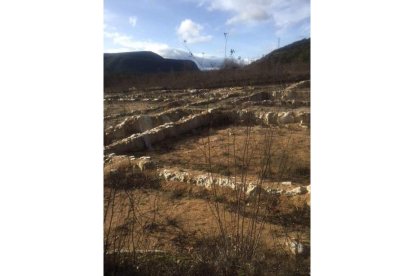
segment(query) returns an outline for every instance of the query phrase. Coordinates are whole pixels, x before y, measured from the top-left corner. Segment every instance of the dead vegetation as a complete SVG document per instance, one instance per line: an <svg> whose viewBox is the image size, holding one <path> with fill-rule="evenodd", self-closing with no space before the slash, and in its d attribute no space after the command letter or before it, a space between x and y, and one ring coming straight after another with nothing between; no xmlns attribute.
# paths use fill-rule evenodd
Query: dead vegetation
<svg viewBox="0 0 414 276"><path fill-rule="evenodd" d="M269 183L287 181L284 186L301 189L310 183L309 129L294 121L286 125L258 125L253 121L241 125L216 124L208 123L179 136L166 139L146 149L129 152L124 156L111 154L105 157L104 222L105 275L309 275L310 247L310 192L296 194L280 193L273 194L266 191ZM190 105L194 103L199 112L213 108L236 108L233 104L243 98L260 102L262 98L254 98L257 91L243 87L232 90L218 90L213 98L207 90L177 91L162 93L133 92L149 102L153 102L152 106L154 118L161 112L169 112L168 103L178 100L183 101ZM164 168L173 168L177 170L200 170L206 175L208 185L189 184L182 181L173 181L160 178L159 171ZM220 186L213 180L216 175L236 179L232 188ZM257 104L249 110L270 112L274 107ZM124 102L113 99L111 110L117 113ZM107 127L113 127L120 122L121 116L114 119L107 119ZM141 165L143 155L150 157L152 165L147 167ZM279 87L269 94L281 98L284 90ZM135 109L138 105L127 112L145 112L150 105ZM276 109L276 113L286 107L281 104ZM237 93L233 98L222 95ZM309 110L306 105L295 108ZM164 101L154 100L164 96ZM299 92L302 99L309 100ZM211 102L211 98L220 99ZM115 114L105 113L109 117ZM275 98L269 98L276 103Z"/></svg>
<svg viewBox="0 0 414 276"><path fill-rule="evenodd" d="M268 84L292 82L309 79L310 75L310 64L307 62L299 62L290 64L279 64L271 66L271 68L234 69L192 72L182 72L164 73L144 75L130 75L126 74L120 75L111 75L105 76L104 85L105 93L111 93L118 91L127 91L129 87L134 86L139 89L185 89L189 88L200 89L211 89L219 87L228 87L258 85L264 85Z"/></svg>
<svg viewBox="0 0 414 276"><path fill-rule="evenodd" d="M235 174L234 169L229 171L228 160L233 152L229 152L229 144L235 144L236 160L236 166L238 170L242 169L242 150L246 127L232 127L230 130L226 128L207 130L202 130L198 133L185 136L178 142L171 141L163 143L155 148L149 155L154 158L159 159L165 166L172 167L178 167L199 170L207 170L207 166L204 159L203 153L207 143L207 136L210 135L211 149L210 147L211 161L211 171L214 173L230 176ZM293 181L305 184L310 183L310 147L309 130L301 128L292 129L280 128L275 130L277 137L273 142L270 170L266 173L265 178L274 181ZM263 136L267 129L262 127L252 127L250 130L250 139L252 148L251 175L256 175L260 169L260 160L258 157L263 151Z"/></svg>
<svg viewBox="0 0 414 276"><path fill-rule="evenodd" d="M269 207L278 208L279 212L271 216L276 219L288 221L286 227L268 222L264 223L261 240L254 258L247 261L238 256L235 250L227 251L223 249L222 239L216 218L210 209L210 204L218 204L219 208L225 212L227 225L231 225L231 217L236 214L234 198L227 190L219 191L215 194L201 187L193 187L180 183L163 183L161 190L147 189L139 189L123 191L118 191L113 205L108 205L114 197L110 189L105 189L107 210L105 227L106 239L106 247L105 262L107 275L123 275L125 269L135 275L151 275L161 273L168 275L201 275L208 270L215 273L212 275L232 275L236 271L250 275L262 272L273 275L297 275L296 271L306 275L308 258L302 255L292 255L284 245L286 241L285 230L293 237L298 233L302 233L300 237L302 243L309 243L309 237L303 234L303 220L296 224L299 217L300 203L287 203L287 199L280 199L279 203L271 202L266 203ZM246 226L253 220L254 208L250 208L246 210L245 219ZM301 259L300 267L296 266L297 259ZM114 211L113 219L111 223L109 219ZM302 216L308 216L307 212L302 212Z"/></svg>

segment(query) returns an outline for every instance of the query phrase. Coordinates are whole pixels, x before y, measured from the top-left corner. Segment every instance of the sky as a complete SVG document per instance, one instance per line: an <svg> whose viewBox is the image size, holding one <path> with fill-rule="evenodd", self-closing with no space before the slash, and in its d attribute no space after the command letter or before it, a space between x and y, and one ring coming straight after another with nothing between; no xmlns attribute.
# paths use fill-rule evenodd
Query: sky
<svg viewBox="0 0 414 276"><path fill-rule="evenodd" d="M104 0L104 53L139 51L152 51L166 58L192 59L201 67L206 69L217 67L226 55L247 64L278 48L304 38L310 37L310 0ZM225 53L225 36L227 32L227 44ZM233 48L234 53L230 55Z"/></svg>

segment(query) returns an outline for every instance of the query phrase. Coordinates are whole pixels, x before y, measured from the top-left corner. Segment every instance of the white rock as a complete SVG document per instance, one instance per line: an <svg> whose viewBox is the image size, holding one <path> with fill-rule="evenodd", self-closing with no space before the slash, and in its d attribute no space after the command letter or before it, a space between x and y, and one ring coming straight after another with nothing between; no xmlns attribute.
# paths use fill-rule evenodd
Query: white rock
<svg viewBox="0 0 414 276"><path fill-rule="evenodd" d="M286 192L286 195L291 196L306 194L308 191L306 187L301 186L299 187L298 187Z"/></svg>
<svg viewBox="0 0 414 276"><path fill-rule="evenodd" d="M291 253L295 255L301 255L306 253L309 251L309 247L307 246L302 243L295 240L289 240L285 243Z"/></svg>
<svg viewBox="0 0 414 276"><path fill-rule="evenodd" d="M155 169L155 164L151 159L151 157L147 156L143 156L138 159L138 166L142 172L143 171L150 169Z"/></svg>

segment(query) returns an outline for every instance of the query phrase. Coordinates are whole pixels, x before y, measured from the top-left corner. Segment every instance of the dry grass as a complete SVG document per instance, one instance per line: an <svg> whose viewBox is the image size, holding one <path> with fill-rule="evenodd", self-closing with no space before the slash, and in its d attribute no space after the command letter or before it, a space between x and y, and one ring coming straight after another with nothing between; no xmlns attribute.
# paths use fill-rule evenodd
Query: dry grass
<svg viewBox="0 0 414 276"><path fill-rule="evenodd" d="M270 170L267 179L274 181L293 181L304 184L310 183L310 143L309 130L301 128L293 129L279 128L276 132L276 137L272 149L272 157ZM209 132L208 130L204 130L197 135L191 134L175 143L171 141L162 144L149 154L166 166L198 170L207 170L208 168L203 152L207 142L206 138ZM225 175L235 175L233 160L229 162L229 158L232 159L233 149L229 153L229 144L235 143L237 160L241 160L242 150L246 127L234 127L214 130L210 136L211 146L211 151L212 169L214 173ZM251 142L253 149L253 156L251 156L251 169L248 173L252 176L257 175L260 169L260 156L264 150L263 138L266 128L258 126L251 129ZM243 168L238 167L238 171ZM231 135L229 138L229 130Z"/></svg>
<svg viewBox="0 0 414 276"><path fill-rule="evenodd" d="M174 241L181 235L191 233L193 240L187 240L189 245L198 239L206 237L213 237L217 235L219 230L208 204L208 199L214 197L212 193L200 187L193 187L189 188L186 184L174 182L168 182L162 185L161 190L149 190L137 189L129 192L129 194L122 192L118 194L115 200L114 217L112 224L113 229L119 229L127 222L129 210L129 196L133 197L139 205L139 211L145 228L149 229L152 224L153 227L146 237L147 245L143 249L155 249L176 252L182 250L182 244L177 246ZM285 197L281 198L278 204L278 212L273 215L281 217L287 217L292 214L302 206L306 196L302 196L302 198L296 202L291 202L289 198ZM268 249L272 249L275 242L274 233L282 231L282 226L266 222L262 238L262 242ZM224 190L219 193L224 198L219 204L227 209L227 218L230 219L231 205L231 201L232 197ZM178 190L186 190L181 197L174 197L173 193ZM309 234L303 233L304 242L309 242ZM105 188L105 196L108 197L111 192L111 188ZM298 229L292 224L290 229L294 230L291 234L295 234ZM107 231L109 226L107 222L104 229ZM137 228L137 237L139 234L140 229ZM111 209L107 215L111 216Z"/></svg>
<svg viewBox="0 0 414 276"><path fill-rule="evenodd" d="M112 228L109 240L115 241L113 245L108 248L108 252L115 250L125 250L117 257L124 259L123 264L127 263L124 255L129 255L131 259L133 250L151 250L147 253L141 253L136 255L133 263L139 264L140 268L152 273L160 273L164 271L165 275L202 275L204 270L212 272L216 275L232 275L236 271L253 273L255 265L273 275L305 275L309 267L306 263L310 259L306 258L297 264L302 268L295 266L296 259L291 257L283 246L287 234L292 237L300 236L303 243L309 244L309 228L303 225L294 225L295 213L301 205L300 200L293 204L288 198L281 198L278 202L278 213L273 215L282 219L292 217L291 224L287 226L279 223L268 222L264 224L263 232L260 239L260 254L251 262L246 262L247 267L241 267L240 263L234 258L234 263L221 263L225 259L217 258L221 249L216 247L220 244L219 231L214 214L210 211L209 200L215 195L201 187L192 187L182 183L172 182L165 182L160 190L146 189L136 189L129 191L121 191L116 195L113 210L108 210L108 217L114 213L111 227L107 219L105 226L105 234ZM217 203L226 210L228 220L230 220L231 204L232 198L226 190L222 190L223 202ZM137 205L136 210L139 214L139 221L131 230L131 197ZM110 267L115 257L113 253L106 256L105 264ZM112 189L106 187L105 192L106 198L110 197ZM176 197L172 194L178 190L184 191L180 197ZM127 235L122 243L115 243L122 235ZM181 265L176 267L178 259L187 270L183 272ZM132 275L139 275L135 269ZM155 253L154 250L158 250L163 253ZM135 236L135 245L133 240L131 236ZM154 265L155 260L161 263ZM300 273L294 274L298 268ZM248 216L245 220L252 220ZM256 271L260 275L264 272ZM119 261L114 262L119 266ZM288 272L293 274L284 274Z"/></svg>
<svg viewBox="0 0 414 276"><path fill-rule="evenodd" d="M245 196L242 186L234 190L215 186L210 190L194 185L184 183L160 181L155 170L139 171L136 160L117 156L104 166L105 185L104 194L105 271L107 275L309 275L309 255L292 256L284 244L287 238L295 238L307 246L310 242L310 194L291 197L281 195L261 195ZM257 177L262 185L264 181L292 181L302 184L309 184L310 150L309 130L292 125L288 127L276 128L236 126L201 130L195 130L175 141L171 139L156 145L154 149L146 152L160 166L175 167L238 177L246 183L247 177ZM114 114L165 109L164 103L148 103L115 101L106 105L105 115ZM151 92L142 92L141 97L169 97L167 104L176 100L177 95L188 98L190 94L184 91L163 92L157 91L151 96ZM106 124L114 124L128 115L121 115L114 119L106 120ZM209 94L201 94L188 101L193 102L210 97ZM209 108L209 104L196 108ZM227 92L218 90L218 94Z"/></svg>
<svg viewBox="0 0 414 276"><path fill-rule="evenodd" d="M132 86L143 89L145 88L150 89L155 87L168 89L197 88L207 88L228 87L252 85L261 85L266 84L283 83L291 81L297 81L310 78L310 67L309 63L293 63L291 64L278 64L269 68L261 68L261 70L254 68L247 70L242 69L238 70L218 70L195 72L162 73L158 74L138 75L115 75L105 76L104 85L105 91L110 92L116 90L126 90Z"/></svg>
<svg viewBox="0 0 414 276"><path fill-rule="evenodd" d="M160 187L161 181L158 176L156 170L148 171L144 173L139 168L136 161L131 160L128 158L121 158L118 162L110 164L104 168L104 186L119 190L129 190L139 188L149 188L156 189Z"/></svg>

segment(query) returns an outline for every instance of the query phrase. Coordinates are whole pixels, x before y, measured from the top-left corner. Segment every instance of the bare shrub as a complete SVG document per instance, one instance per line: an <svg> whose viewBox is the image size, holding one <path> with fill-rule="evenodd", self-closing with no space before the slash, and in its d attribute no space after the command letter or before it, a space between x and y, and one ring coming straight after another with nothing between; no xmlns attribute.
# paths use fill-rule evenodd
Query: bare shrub
<svg viewBox="0 0 414 276"><path fill-rule="evenodd" d="M266 221L285 226L286 234L276 229L275 240L288 235L288 230L299 230L310 223L310 209L306 202L293 204L282 211L281 206L286 206L287 197L267 194L263 187L268 178L284 179L294 173L308 178L309 170L302 164L297 164L289 159L289 144L282 149L281 158L275 159L273 147L277 138L275 128L267 127L263 137L252 139L252 124L247 124L241 138L243 146L236 145L236 134L229 130L226 140L219 141L227 145L227 165L216 166L212 156L210 135L206 136L202 151L210 179L214 179L214 172L235 180L236 186L234 190L221 188L214 181L210 191L197 187L185 185L170 188L162 186L155 171L141 171L129 161L114 168L109 167L105 172L105 208L104 213L105 233L105 275L305 275L309 274L309 255L294 256L280 245L275 246L270 252L263 243L262 237ZM178 248L176 252L159 252L149 243L150 235L165 230L165 226L180 230L181 224L177 217L166 217L162 222L159 218L161 212L158 201L154 198L150 211L141 209L145 194L138 195L133 191L159 188L168 193L169 199L173 201L192 196L206 200L215 220L219 232L210 235L196 238L183 230L170 241ZM249 175L255 175L255 185L259 188L256 193L247 195ZM117 217L118 208L123 208L127 210L125 217ZM303 237L297 236L296 239L301 241Z"/></svg>
<svg viewBox="0 0 414 276"><path fill-rule="evenodd" d="M104 183L106 187L110 187L114 189L126 189L145 188L149 188L156 189L160 188L161 180L157 174L156 170L150 170L142 171L135 165L130 162L125 163L120 165L115 168L109 168L104 175Z"/></svg>
<svg viewBox="0 0 414 276"><path fill-rule="evenodd" d="M210 256L205 250L201 250L202 254L198 257L209 263L214 262L217 271L222 275L247 274L245 275L263 274L265 270L269 272L270 267L266 267L267 260L264 256L265 248L262 244L261 238L266 220L280 222L284 219L290 226L294 224L309 225L309 218L310 210L307 204L295 209L288 215L280 218L278 212L273 212L279 208L280 198L276 195L269 195L263 188L271 172L271 167L277 167L277 175L272 175L280 180L290 175L293 169L305 176L308 176L306 168L293 166L289 158L289 145L291 134L289 134L288 142L282 149L282 158L274 163L274 147L276 136L275 127L267 127L264 134L259 140L252 139L252 124L246 124L241 147L236 147L236 136L234 131L229 130L227 140L227 165L218 171L212 159L212 144L208 135L201 151L203 155L212 185L211 191L213 196L208 198L209 207L215 218L218 230L218 235L209 240L204 240L206 248L209 248ZM306 273L308 266L303 265L303 260L294 259L289 261L289 254L280 248L281 261L286 261L288 265L272 270L277 275L287 275L285 273ZM233 181L235 188L225 197L220 196L221 187L213 181L214 173L225 171L229 181ZM249 187L248 175L255 175L256 192L246 195ZM293 262L300 262L301 269L296 270L288 266ZM222 204L225 198L228 204ZM262 146L259 151L258 143ZM258 167L252 164L259 163Z"/></svg>
<svg viewBox="0 0 414 276"><path fill-rule="evenodd" d="M129 87L133 86L139 89L151 89L155 88L174 89L201 88L212 88L269 84L284 83L309 79L310 75L310 67L309 63L304 63L299 62L290 64L275 64L267 67L251 68L240 68L236 66L228 66L222 70L218 70L194 72L186 72L164 73L141 75L124 74L122 75L105 75L104 82L105 93L110 93L114 91L128 91Z"/></svg>

